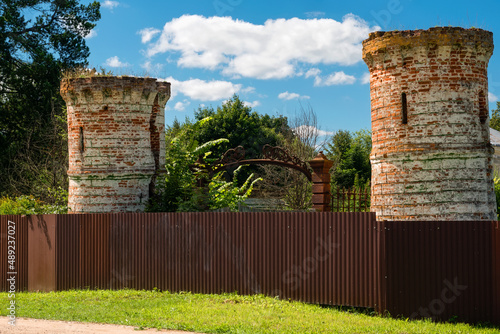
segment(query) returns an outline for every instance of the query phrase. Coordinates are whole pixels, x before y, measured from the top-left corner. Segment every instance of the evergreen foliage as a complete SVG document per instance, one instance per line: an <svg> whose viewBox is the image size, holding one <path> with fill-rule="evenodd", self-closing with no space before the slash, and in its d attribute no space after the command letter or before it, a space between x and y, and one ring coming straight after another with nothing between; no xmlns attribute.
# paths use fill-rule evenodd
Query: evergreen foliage
<svg viewBox="0 0 500 334"><path fill-rule="evenodd" d="M335 187L346 188L350 188L354 187L358 188L366 186L370 182L371 174L371 168L369 158L371 150L371 133L367 130L362 130L352 133L348 131L340 130L333 135L326 147L327 157L335 163L332 169L332 185Z"/></svg>
<svg viewBox="0 0 500 334"><path fill-rule="evenodd" d="M490 128L492 128L498 131L500 131L500 101L498 101L497 104L497 108L493 110L492 111L492 115L490 119L490 125L489 123Z"/></svg>
<svg viewBox="0 0 500 334"><path fill-rule="evenodd" d="M63 71L87 64L86 60L90 53L84 38L100 19L99 2L95 1L87 5L80 4L75 0L2 0L0 6L0 195L8 196L34 195L45 200L50 200L49 188L67 188L67 160L66 115L63 101L59 94L60 81Z"/></svg>

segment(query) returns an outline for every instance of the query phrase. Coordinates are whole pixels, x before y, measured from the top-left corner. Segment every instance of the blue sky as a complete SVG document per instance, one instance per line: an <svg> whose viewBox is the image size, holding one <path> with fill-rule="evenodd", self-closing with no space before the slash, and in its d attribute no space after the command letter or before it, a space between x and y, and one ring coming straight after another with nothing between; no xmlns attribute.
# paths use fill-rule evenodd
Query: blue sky
<svg viewBox="0 0 500 334"><path fill-rule="evenodd" d="M101 19L86 41L91 50L90 67L110 69L114 74L143 75L169 80L172 84L172 96L166 107L166 123L171 124L175 116L181 121L187 116L191 117L200 106L219 106L235 93L256 111L263 114L282 115L292 118L301 105L312 108L316 112L320 130L331 132L343 129L353 131L370 128L370 100L367 68L361 57L361 43L371 31L426 29L437 26L477 27L493 32L495 44L500 45L500 1L470 1L386 0L382 1L272 0L166 0L156 1L108 0L101 2ZM489 63L490 110L495 108L500 92L500 51L495 51Z"/></svg>

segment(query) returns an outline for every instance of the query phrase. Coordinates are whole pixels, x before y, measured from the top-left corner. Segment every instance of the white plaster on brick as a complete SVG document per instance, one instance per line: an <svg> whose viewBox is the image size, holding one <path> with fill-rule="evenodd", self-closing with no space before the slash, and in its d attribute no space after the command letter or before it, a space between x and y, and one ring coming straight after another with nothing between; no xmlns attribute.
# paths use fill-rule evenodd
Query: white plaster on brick
<svg viewBox="0 0 500 334"><path fill-rule="evenodd" d="M164 107L170 96L170 84L149 78L117 77L93 77L89 78L64 79L61 84L61 94L68 105L69 187L68 205L71 213L120 212L132 212L143 211L149 196L149 188L152 176L157 172L153 151L154 145L151 140L150 121L153 113L157 113L154 124L159 141L159 161L164 161L165 154L164 131ZM84 152L81 151L81 138L80 128L83 128ZM153 104L158 97L158 105Z"/></svg>
<svg viewBox="0 0 500 334"><path fill-rule="evenodd" d="M480 93L487 94L487 65L493 50L492 33L477 29L447 28L432 28L426 31L375 32L363 44L363 57L370 70L371 105L372 109L372 209L381 220L461 220L496 219L496 202L493 190L491 160L493 150L489 142L488 120L480 120ZM403 125L401 115L401 95L404 91L407 96L408 123Z"/></svg>

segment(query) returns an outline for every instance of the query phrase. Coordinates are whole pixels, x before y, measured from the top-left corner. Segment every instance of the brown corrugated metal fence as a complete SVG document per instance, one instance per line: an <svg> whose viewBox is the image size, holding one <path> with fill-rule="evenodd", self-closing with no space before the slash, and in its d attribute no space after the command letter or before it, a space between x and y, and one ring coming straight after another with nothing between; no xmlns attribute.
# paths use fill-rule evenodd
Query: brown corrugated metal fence
<svg viewBox="0 0 500 334"><path fill-rule="evenodd" d="M493 298L493 319L500 323L500 223L499 221L493 222L492 231L493 258L492 264L493 272L493 288L492 292Z"/></svg>
<svg viewBox="0 0 500 334"><path fill-rule="evenodd" d="M384 250L385 269L383 270L386 300L382 307L392 315L402 315L412 318L430 317L441 320L449 320L456 316L459 320L476 322L481 321L488 321L494 318L492 290L498 283L494 284L493 269L492 222L486 221L479 222L463 221L424 221L418 222L406 221L402 222L388 221L383 223L385 231Z"/></svg>
<svg viewBox="0 0 500 334"><path fill-rule="evenodd" d="M204 293L237 292L241 294L259 293L321 304L372 307L378 311L411 317L434 317L443 321L457 315L460 320L479 321L499 321L500 234L498 222L377 222L374 213L322 213L274 212L270 213L175 213L52 215L24 217L18 216L0 216L1 240L0 255L2 290L6 290L7 257L6 234L8 220L14 221L17 227L18 289L62 290L78 288L120 289L125 288L199 292Z"/></svg>
<svg viewBox="0 0 500 334"><path fill-rule="evenodd" d="M15 275L15 286L17 291L25 291L28 287L28 272L27 268L28 262L28 221L26 217L20 220L19 216L0 215L0 291L9 291L10 287L9 278ZM11 237L10 241L14 241L15 253L14 271L9 266L8 250L9 242L9 225L14 226L15 228L15 233L10 233ZM9 274L13 272L14 274Z"/></svg>

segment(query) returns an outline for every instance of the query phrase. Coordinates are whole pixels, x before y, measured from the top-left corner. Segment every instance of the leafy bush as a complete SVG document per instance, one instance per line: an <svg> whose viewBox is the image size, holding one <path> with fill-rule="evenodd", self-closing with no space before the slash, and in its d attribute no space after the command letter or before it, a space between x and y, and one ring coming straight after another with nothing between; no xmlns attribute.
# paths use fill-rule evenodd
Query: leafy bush
<svg viewBox="0 0 500 334"><path fill-rule="evenodd" d="M494 188L496 197L497 209L497 219L500 220L500 177L495 177L494 180Z"/></svg>
<svg viewBox="0 0 500 334"><path fill-rule="evenodd" d="M215 210L217 209L228 208L232 211L238 211L238 204L244 201L252 192L254 184L263 179L259 178L252 181L250 180L255 176L252 173L241 187L237 187L237 176L243 166L240 166L234 173L233 182L228 182L223 179L223 173L221 172L217 173L211 180L209 184L208 204L210 209Z"/></svg>
<svg viewBox="0 0 500 334"><path fill-rule="evenodd" d="M258 179L252 182L253 175L250 175L241 187L237 186L236 176L231 182L224 181L222 173L218 173L208 180L208 176L202 169L196 170L192 168L197 160L201 160L209 164L218 159L212 155L212 149L229 142L224 138L209 141L201 145L193 138L192 134L209 121L210 116L193 124L186 122L183 126L167 130L166 151L166 177L158 182L155 196L149 201L146 211L152 212L199 211L228 207L235 210L240 202L247 198L251 192L254 184ZM201 186L204 181L205 185Z"/></svg>
<svg viewBox="0 0 500 334"><path fill-rule="evenodd" d="M50 214L66 214L68 210L67 205L67 191L61 188L56 189L49 189L48 191L52 198L53 204L46 203L37 199L33 196L26 196L26 195L15 198L6 197L0 198L0 215L27 215Z"/></svg>

